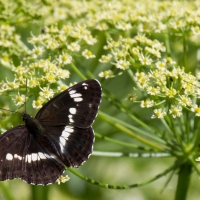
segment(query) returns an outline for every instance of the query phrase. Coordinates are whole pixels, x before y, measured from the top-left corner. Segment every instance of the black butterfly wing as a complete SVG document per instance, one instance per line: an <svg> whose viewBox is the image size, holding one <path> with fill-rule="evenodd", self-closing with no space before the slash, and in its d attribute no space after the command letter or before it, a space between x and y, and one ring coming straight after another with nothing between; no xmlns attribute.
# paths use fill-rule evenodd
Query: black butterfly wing
<svg viewBox="0 0 200 200"><path fill-rule="evenodd" d="M93 130L91 126L96 116L101 99L101 87L97 80L89 80L78 83L67 90L61 93L46 103L36 116L36 120L32 118L27 114L23 114L23 118L26 124L25 126L18 126L6 132L0 136L0 180L4 180L16 178L20 178L31 184L40 184L44 185L53 183L58 179L65 169L64 165L69 166L78 166L87 160L92 151L92 149L94 138Z"/></svg>
<svg viewBox="0 0 200 200"><path fill-rule="evenodd" d="M85 161L86 161L92 152L93 145L94 141L94 135L93 130L91 126L97 114L99 106L101 99L101 88L99 82L95 80L86 80L75 85L71 87L67 90L61 93L52 99L46 104L42 108L37 114L36 117L41 123L44 127L45 125L46 134L51 140L59 153L64 164L69 167L71 166L76 167L80 165Z"/></svg>
<svg viewBox="0 0 200 200"><path fill-rule="evenodd" d="M38 184L45 185L50 183L54 183L58 179L65 169L65 168L61 161L54 155L50 154L44 149L42 147L29 131L27 130L26 126L18 126L6 132L0 136L0 180L5 180L9 179L20 178L30 184Z"/></svg>
<svg viewBox="0 0 200 200"><path fill-rule="evenodd" d="M97 114L99 106L101 99L101 88L99 82L95 80L91 79L92 80L87 80L79 83L62 92L58 95L53 98L42 107L37 114L35 118L42 122L43 124L52 126L65 125L69 125L81 128L85 128L90 127L94 120Z"/></svg>
<svg viewBox="0 0 200 200"><path fill-rule="evenodd" d="M52 146L54 145L57 151L60 156L59 157L66 166L71 167L77 167L81 165L82 163L88 159L92 152L93 145L94 141L94 135L92 127L86 128L84 129L71 126L57 126L55 127L51 126L47 126L46 129L46 134L50 140L53 144Z"/></svg>

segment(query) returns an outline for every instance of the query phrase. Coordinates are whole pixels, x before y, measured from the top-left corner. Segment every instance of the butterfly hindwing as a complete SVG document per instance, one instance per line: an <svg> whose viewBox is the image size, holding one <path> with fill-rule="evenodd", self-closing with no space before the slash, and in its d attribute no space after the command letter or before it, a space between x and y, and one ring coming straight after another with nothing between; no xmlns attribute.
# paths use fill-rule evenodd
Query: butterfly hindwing
<svg viewBox="0 0 200 200"><path fill-rule="evenodd" d="M25 172L21 178L27 182L27 183L36 184L46 185L50 183L54 183L60 176L65 170L65 167L63 163L58 157L57 155L48 151L32 136L31 138L29 147L25 157L25 161L26 165Z"/></svg>
<svg viewBox="0 0 200 200"><path fill-rule="evenodd" d="M2 141L4 149L0 148L0 180L4 180L16 178L20 178L31 184L39 184L44 185L55 182L63 172L65 168L61 161L54 155L50 154L43 149L29 132L25 126L19 126L10 130L3 134L0 138L0 144Z"/></svg>
<svg viewBox="0 0 200 200"><path fill-rule="evenodd" d="M71 126L63 126L58 129L58 127L52 127L48 126L47 125L46 130L51 141L55 146L60 155L60 157L65 165L69 167L77 167L81 165L84 161L86 161L92 152L93 145L94 141L94 135L93 130L91 127L87 128L84 129Z"/></svg>
<svg viewBox="0 0 200 200"><path fill-rule="evenodd" d="M29 136L27 133L27 130L25 126L18 126L8 131L2 135L1 134L0 141L0 180L3 180L16 178L20 176L24 166L23 165L22 157L26 154L25 153L27 147L26 143ZM20 155L20 157L17 156Z"/></svg>

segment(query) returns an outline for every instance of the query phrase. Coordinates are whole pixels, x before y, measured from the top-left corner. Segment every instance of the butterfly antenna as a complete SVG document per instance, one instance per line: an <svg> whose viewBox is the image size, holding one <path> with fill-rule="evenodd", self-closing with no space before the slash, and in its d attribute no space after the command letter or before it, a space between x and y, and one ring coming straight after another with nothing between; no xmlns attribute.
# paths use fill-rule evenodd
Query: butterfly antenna
<svg viewBox="0 0 200 200"><path fill-rule="evenodd" d="M27 91L28 83L28 79L26 77L26 87L25 100L25 105L24 103L25 107L25 113L28 113L26 111L26 107L27 95Z"/></svg>
<svg viewBox="0 0 200 200"><path fill-rule="evenodd" d="M22 113L16 111L8 110L10 109L0 108L0 110L4 110L9 112L16 113L21 115Z"/></svg>

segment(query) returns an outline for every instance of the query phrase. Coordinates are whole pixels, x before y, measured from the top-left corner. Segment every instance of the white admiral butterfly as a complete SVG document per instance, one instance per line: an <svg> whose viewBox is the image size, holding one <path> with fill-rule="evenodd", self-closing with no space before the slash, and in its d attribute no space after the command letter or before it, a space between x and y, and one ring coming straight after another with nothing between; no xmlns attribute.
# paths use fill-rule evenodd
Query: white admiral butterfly
<svg viewBox="0 0 200 200"><path fill-rule="evenodd" d="M53 98L42 107L34 118L25 113L22 114L25 125L17 126L6 132L0 136L0 179L1 181L9 179L20 178L30 184L38 184L45 185L53 183L60 177L65 170L65 166L72 167L77 167L87 160L92 152L94 137L93 130L91 126L97 114L101 99L101 87L98 81L91 79L79 83L62 92Z"/></svg>

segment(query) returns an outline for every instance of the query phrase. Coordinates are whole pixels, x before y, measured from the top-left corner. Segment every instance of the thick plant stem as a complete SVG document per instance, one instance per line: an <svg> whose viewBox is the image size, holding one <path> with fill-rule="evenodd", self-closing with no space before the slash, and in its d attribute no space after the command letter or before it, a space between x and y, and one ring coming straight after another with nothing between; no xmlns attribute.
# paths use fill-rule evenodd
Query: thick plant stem
<svg viewBox="0 0 200 200"><path fill-rule="evenodd" d="M177 188L175 196L175 200L186 200L186 198L189 186L192 169L192 167L191 163L184 163L184 164L180 166L179 174L178 175L178 179Z"/></svg>
<svg viewBox="0 0 200 200"><path fill-rule="evenodd" d="M34 200L38 199L37 200L41 199L44 200L48 200L48 195L49 187L44 186L32 185L31 188L31 196L32 198L30 199Z"/></svg>

